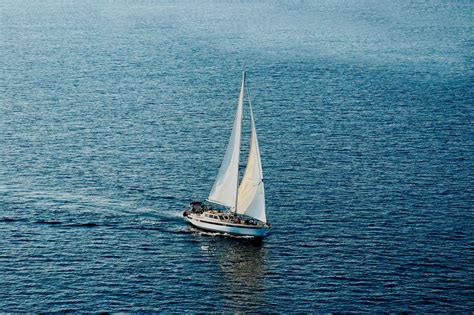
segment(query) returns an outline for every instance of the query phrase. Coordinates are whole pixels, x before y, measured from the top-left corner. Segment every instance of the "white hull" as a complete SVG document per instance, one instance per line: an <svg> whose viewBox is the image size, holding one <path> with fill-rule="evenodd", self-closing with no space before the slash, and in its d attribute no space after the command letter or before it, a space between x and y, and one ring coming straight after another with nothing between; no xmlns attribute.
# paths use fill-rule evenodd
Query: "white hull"
<svg viewBox="0 0 474 315"><path fill-rule="evenodd" d="M192 215L185 218L192 224L192 225L203 230L215 232L225 233L235 235L257 237L263 237L267 235L269 231L269 226L248 226L241 224L236 224L217 222L212 222L203 220L200 216L194 216Z"/></svg>

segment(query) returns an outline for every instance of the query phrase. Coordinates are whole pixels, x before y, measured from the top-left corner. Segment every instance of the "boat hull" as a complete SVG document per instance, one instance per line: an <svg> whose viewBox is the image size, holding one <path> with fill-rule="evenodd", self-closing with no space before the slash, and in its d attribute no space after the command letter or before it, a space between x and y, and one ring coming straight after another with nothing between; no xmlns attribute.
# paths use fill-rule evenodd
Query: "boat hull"
<svg viewBox="0 0 474 315"><path fill-rule="evenodd" d="M245 236L256 237L265 237L269 232L269 227L265 226L246 226L240 225L241 226L232 225L227 225L219 223L207 222L200 219L189 216L185 218L194 226L200 229L212 232L225 233L233 235Z"/></svg>

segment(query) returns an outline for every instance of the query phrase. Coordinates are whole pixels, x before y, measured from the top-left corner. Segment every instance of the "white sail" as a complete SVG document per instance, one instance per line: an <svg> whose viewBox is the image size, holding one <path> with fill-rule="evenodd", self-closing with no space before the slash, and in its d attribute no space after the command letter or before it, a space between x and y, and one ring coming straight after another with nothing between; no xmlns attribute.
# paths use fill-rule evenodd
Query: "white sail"
<svg viewBox="0 0 474 315"><path fill-rule="evenodd" d="M238 192L238 203L236 213L250 216L266 223L265 201L263 175L260 155L252 108L249 100L251 123L251 141L249 154L246 168Z"/></svg>
<svg viewBox="0 0 474 315"><path fill-rule="evenodd" d="M231 135L228 143L226 152L215 181L208 198L209 201L232 208L236 207L237 200L238 178L238 172L241 137L242 115L243 108L245 73L244 72L239 99Z"/></svg>

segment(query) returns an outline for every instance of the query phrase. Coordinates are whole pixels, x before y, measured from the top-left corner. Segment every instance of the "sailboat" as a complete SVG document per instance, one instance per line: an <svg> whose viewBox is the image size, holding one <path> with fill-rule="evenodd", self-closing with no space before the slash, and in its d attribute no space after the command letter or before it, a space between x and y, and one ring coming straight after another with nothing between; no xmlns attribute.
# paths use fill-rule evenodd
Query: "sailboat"
<svg viewBox="0 0 474 315"><path fill-rule="evenodd" d="M206 202L194 201L185 209L183 216L194 226L203 230L228 234L261 238L267 235L271 227L266 218L265 198L262 166L251 102L247 92L251 126L251 132L250 147L245 171L239 186L239 166L244 98L246 75L244 70L242 78L240 94L232 130L225 154L216 178ZM218 205L225 208L225 210L218 210L214 205Z"/></svg>

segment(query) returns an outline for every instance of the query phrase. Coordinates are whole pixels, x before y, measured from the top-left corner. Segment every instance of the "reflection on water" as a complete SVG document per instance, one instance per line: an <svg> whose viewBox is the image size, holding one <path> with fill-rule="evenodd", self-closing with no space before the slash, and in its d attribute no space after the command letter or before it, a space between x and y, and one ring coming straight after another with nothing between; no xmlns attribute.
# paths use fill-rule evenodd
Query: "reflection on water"
<svg viewBox="0 0 474 315"><path fill-rule="evenodd" d="M233 311L252 312L258 311L261 306L264 298L264 281L267 270L267 255L265 245L261 240L256 240L239 238L221 237L214 237L211 241L202 246L203 250L207 250L212 257L215 258L223 276L221 290L221 294L224 296L226 303Z"/></svg>

